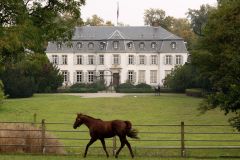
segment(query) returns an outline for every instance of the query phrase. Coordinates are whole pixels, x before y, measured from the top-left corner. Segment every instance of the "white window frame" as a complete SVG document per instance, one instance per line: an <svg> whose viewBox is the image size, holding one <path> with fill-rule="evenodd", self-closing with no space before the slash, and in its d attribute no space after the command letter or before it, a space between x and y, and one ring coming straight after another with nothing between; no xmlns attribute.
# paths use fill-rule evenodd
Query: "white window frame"
<svg viewBox="0 0 240 160"><path fill-rule="evenodd" d="M133 70L129 70L128 73L128 79L131 84L133 81L134 71Z"/></svg>
<svg viewBox="0 0 240 160"><path fill-rule="evenodd" d="M175 65L182 65L183 61L181 60L183 59L181 55L176 55L176 59L175 57L176 61L175 63L177 64Z"/></svg>
<svg viewBox="0 0 240 160"><path fill-rule="evenodd" d="M88 71L88 83L93 83L94 81L94 71Z"/></svg>
<svg viewBox="0 0 240 160"><path fill-rule="evenodd" d="M146 64L145 59L145 55L139 55L139 64L141 65L145 65Z"/></svg>
<svg viewBox="0 0 240 160"><path fill-rule="evenodd" d="M120 63L120 56L116 54L114 54L113 57L113 64L115 65L119 65Z"/></svg>
<svg viewBox="0 0 240 160"><path fill-rule="evenodd" d="M77 42L77 48L78 50L82 49L83 44L81 42Z"/></svg>
<svg viewBox="0 0 240 160"><path fill-rule="evenodd" d="M157 65L157 55L151 55L151 64L153 65Z"/></svg>
<svg viewBox="0 0 240 160"><path fill-rule="evenodd" d="M166 55L165 58L165 64L168 65L172 65L172 55Z"/></svg>
<svg viewBox="0 0 240 160"><path fill-rule="evenodd" d="M58 59L58 55L52 55L52 64L57 65L58 65L58 61L59 63Z"/></svg>
<svg viewBox="0 0 240 160"><path fill-rule="evenodd" d="M76 82L78 83L82 83L83 81L83 72L81 71L76 71Z"/></svg>
<svg viewBox="0 0 240 160"><path fill-rule="evenodd" d="M157 70L150 70L150 83L157 83Z"/></svg>
<svg viewBox="0 0 240 160"><path fill-rule="evenodd" d="M119 42L117 41L113 41L113 47L114 49L118 49L119 47Z"/></svg>
<svg viewBox="0 0 240 160"><path fill-rule="evenodd" d="M77 57L77 65L82 65L83 63L83 57L84 56L80 55L75 56Z"/></svg>
<svg viewBox="0 0 240 160"><path fill-rule="evenodd" d="M94 65L94 55L88 55L88 65Z"/></svg>
<svg viewBox="0 0 240 160"><path fill-rule="evenodd" d="M67 65L68 63L68 59L67 55L62 55L62 65Z"/></svg>
<svg viewBox="0 0 240 160"><path fill-rule="evenodd" d="M156 49L156 42L152 42L151 44L151 48L154 49Z"/></svg>
<svg viewBox="0 0 240 160"><path fill-rule="evenodd" d="M99 71L99 78L100 80L104 80L104 71Z"/></svg>
<svg viewBox="0 0 240 160"><path fill-rule="evenodd" d="M134 55L129 55L128 58L128 63L129 65L133 65L134 63Z"/></svg>
<svg viewBox="0 0 240 160"><path fill-rule="evenodd" d="M99 55L99 65L104 65L104 55Z"/></svg>
<svg viewBox="0 0 240 160"><path fill-rule="evenodd" d="M69 81L69 72L66 70L62 70L61 72L63 76L63 82L66 83Z"/></svg>

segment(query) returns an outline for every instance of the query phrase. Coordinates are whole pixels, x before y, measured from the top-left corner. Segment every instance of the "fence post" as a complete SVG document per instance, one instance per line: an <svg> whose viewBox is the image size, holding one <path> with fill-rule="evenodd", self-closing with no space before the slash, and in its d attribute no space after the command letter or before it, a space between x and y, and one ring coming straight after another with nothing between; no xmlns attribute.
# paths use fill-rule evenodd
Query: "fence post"
<svg viewBox="0 0 240 160"><path fill-rule="evenodd" d="M37 115L38 114L34 113L33 118L33 126L37 125L36 124Z"/></svg>
<svg viewBox="0 0 240 160"><path fill-rule="evenodd" d="M184 130L184 122L181 122L181 157L185 157L186 153L185 152L185 140L184 137L185 139L184 135L185 131Z"/></svg>
<svg viewBox="0 0 240 160"><path fill-rule="evenodd" d="M41 131L41 146L42 154L45 154L45 128L46 130L45 125L45 119L42 119L41 128L42 128Z"/></svg>
<svg viewBox="0 0 240 160"><path fill-rule="evenodd" d="M113 151L112 149L113 153L113 156L115 156L116 152L116 136L114 136L113 139Z"/></svg>

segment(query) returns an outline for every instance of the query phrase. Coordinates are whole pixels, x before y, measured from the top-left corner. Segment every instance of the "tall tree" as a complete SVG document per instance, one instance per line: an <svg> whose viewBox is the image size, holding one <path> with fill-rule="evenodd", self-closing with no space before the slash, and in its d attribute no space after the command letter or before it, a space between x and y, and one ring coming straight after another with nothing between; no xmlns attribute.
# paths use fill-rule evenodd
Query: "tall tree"
<svg viewBox="0 0 240 160"><path fill-rule="evenodd" d="M236 113L231 116L233 116L230 120L231 123L240 130L240 53L240 46L239 48L240 40L240 19L239 21L240 13L240 1L236 0L220 0L216 9L210 11L206 25L202 33L204 36L199 38L198 46L193 53L192 56L193 63L197 65L200 70L202 76L207 78L211 83L211 93L207 99L203 109L208 110L208 109L219 108L227 114L231 112Z"/></svg>
<svg viewBox="0 0 240 160"><path fill-rule="evenodd" d="M191 22L191 26L193 29L194 33L200 36L201 36L205 35L203 34L203 30L206 24L208 19L208 15L209 11L210 11L214 8L209 5L201 5L199 10L197 9L189 9L188 14L187 12L189 19L190 17Z"/></svg>
<svg viewBox="0 0 240 160"><path fill-rule="evenodd" d="M145 25L156 26L160 26L168 30L170 30L172 26L174 18L170 16L166 16L166 14L164 10L160 9L155 9L151 8L146 10L145 9L144 17L144 21Z"/></svg>
<svg viewBox="0 0 240 160"><path fill-rule="evenodd" d="M87 18L86 22L84 23L85 25L96 26L114 26L114 25L111 21L107 20L105 23L104 19L95 14L90 18Z"/></svg>
<svg viewBox="0 0 240 160"><path fill-rule="evenodd" d="M66 40L70 38L72 34L72 29L75 25L76 21L80 16L80 11L79 9L81 5L85 4L85 0L70 0L66 1L58 0L48 0L44 1L34 0L1 0L0 3L0 52L4 61L7 59L16 59L17 56L25 53L26 50L30 50L34 52L43 53L48 41L59 40Z"/></svg>

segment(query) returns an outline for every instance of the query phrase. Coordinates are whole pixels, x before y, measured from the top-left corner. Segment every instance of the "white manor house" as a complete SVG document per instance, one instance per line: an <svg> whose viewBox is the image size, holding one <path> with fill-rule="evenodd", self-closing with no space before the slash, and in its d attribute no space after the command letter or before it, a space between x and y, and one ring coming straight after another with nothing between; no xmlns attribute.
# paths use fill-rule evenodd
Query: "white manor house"
<svg viewBox="0 0 240 160"><path fill-rule="evenodd" d="M64 85L71 85L75 83L92 83L97 80L104 80L107 85L111 84L116 85L127 82L131 82L135 84L144 83L154 86L163 84L164 79L176 65L183 65L186 61L187 63L188 53L183 39L160 27L154 27L146 26L136 27L126 26L122 27L106 26L85 26L81 27L76 27L74 33L71 43L53 42L49 42L46 52L49 59L52 63L58 66L64 76Z"/></svg>

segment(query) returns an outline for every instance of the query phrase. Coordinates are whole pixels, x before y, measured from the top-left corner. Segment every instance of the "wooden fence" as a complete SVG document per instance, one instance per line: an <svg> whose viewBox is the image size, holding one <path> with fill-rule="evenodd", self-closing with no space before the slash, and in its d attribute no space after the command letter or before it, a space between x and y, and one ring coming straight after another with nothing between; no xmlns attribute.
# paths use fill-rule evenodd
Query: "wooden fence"
<svg viewBox="0 0 240 160"><path fill-rule="evenodd" d="M239 150L240 148L240 136L239 132L235 131L228 125L190 125L180 122L179 124L173 125L134 125L133 127L139 129L140 140L130 139L131 143L136 153L143 150L159 150L155 152L157 152L160 150L176 150L177 154L173 156L186 157L191 157L190 150L208 150L212 149L217 150L232 150L221 156L232 156L236 157L240 156ZM6 124L10 123L25 124L29 124L37 126L41 126L39 128L32 130L10 129L0 128L0 132L6 131L11 132L16 131L41 132L41 137L38 138L41 139L41 146L42 154L45 154L46 147L52 147L75 148L82 148L86 146L84 145L69 145L69 143L62 145L46 145L45 142L47 138L46 135L46 131L58 136L56 136L59 138L50 138L66 142L69 141L87 141L83 143L86 144L89 138L69 137L63 137L59 136L65 133L80 133L88 135L88 130L59 129L55 129L50 126L54 126L57 128L67 128L62 126L65 125L72 128L73 123L68 123L48 122L44 119L39 123L36 122L36 114L34 117L34 122L0 122ZM118 141L116 137L108 140L108 149L111 150L113 155L116 153ZM9 136L2 137L0 133L0 140L10 138L18 138L20 139L24 137L12 137L10 133ZM0 142L0 147L9 146L19 146L19 144L1 144ZM164 152L159 154L153 154L159 156L164 156ZM206 155L203 155L203 157L211 157L211 153ZM223 128L219 129L211 130L212 127ZM94 146L90 148L101 148L101 146ZM169 128L173 128L173 131L169 131ZM168 143L169 145L163 145L163 143ZM227 126L228 130L224 130ZM167 127L167 131L163 130ZM204 128L202 132L200 128ZM177 137L174 139L171 137ZM158 145L152 145L153 143ZM113 145L109 147L109 144ZM172 143L175 145L170 145ZM206 145L202 144L206 143ZM197 144L200 143L201 145Z"/></svg>

